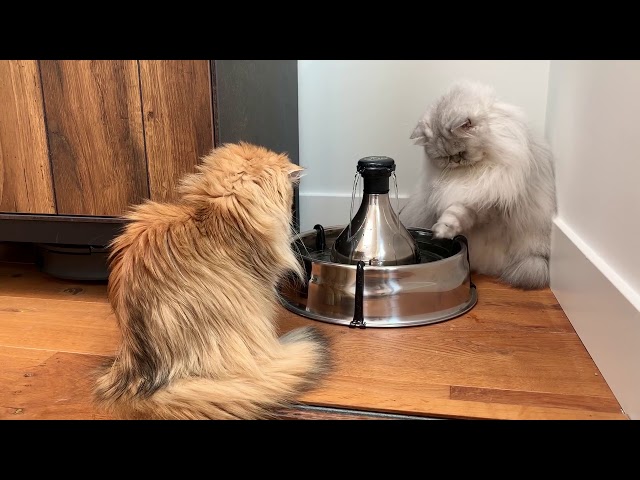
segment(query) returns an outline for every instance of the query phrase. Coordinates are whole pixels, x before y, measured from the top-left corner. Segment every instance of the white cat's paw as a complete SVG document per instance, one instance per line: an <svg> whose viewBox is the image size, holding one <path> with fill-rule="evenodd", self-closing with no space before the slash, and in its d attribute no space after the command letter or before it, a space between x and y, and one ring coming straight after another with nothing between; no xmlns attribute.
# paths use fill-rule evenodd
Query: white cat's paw
<svg viewBox="0 0 640 480"><path fill-rule="evenodd" d="M448 224L442 222L438 222L432 226L432 230L434 238L446 238L450 239L454 237L457 233L456 229L452 226Z"/></svg>

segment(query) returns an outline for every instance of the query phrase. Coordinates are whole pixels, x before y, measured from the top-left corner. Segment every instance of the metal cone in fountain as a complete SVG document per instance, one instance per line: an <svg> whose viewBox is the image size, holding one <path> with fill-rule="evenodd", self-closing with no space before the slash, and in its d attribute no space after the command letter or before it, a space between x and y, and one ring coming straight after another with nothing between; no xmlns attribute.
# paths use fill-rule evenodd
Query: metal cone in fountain
<svg viewBox="0 0 640 480"><path fill-rule="evenodd" d="M393 159L383 156L369 156L358 161L357 171L363 178L363 196L361 204L356 214L334 243L331 250L331 261L344 264L356 264L362 260L366 265L379 266L416 264L420 262L419 249L415 240L399 219L391 204L389 194L389 180L396 167Z"/></svg>

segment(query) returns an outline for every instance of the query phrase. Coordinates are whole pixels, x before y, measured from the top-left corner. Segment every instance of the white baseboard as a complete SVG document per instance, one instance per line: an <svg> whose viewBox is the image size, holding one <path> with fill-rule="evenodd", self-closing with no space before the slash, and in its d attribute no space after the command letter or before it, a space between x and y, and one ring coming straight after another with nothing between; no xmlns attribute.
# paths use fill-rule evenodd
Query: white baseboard
<svg viewBox="0 0 640 480"><path fill-rule="evenodd" d="M551 288L562 308L626 414L633 420L640 419L640 296L594 251L561 219L556 219L554 223L550 264L551 276Z"/></svg>
<svg viewBox="0 0 640 480"><path fill-rule="evenodd" d="M300 231L304 232L308 230L312 230L314 225L319 224L323 226L344 225L348 224L351 205L351 194L320 194L300 193L299 199L300 221ZM398 198L400 209L406 204L408 196L405 195ZM360 204L361 197L356 197L354 204L354 216ZM392 206L396 207L396 200L394 194L391 200Z"/></svg>

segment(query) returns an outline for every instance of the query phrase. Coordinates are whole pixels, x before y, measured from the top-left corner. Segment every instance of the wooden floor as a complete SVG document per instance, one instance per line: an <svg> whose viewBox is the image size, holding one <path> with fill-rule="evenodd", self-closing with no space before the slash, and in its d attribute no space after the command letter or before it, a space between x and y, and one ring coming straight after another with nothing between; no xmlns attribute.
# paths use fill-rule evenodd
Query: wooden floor
<svg viewBox="0 0 640 480"><path fill-rule="evenodd" d="M321 419L416 418L503 419L627 419L609 388L550 290L524 292L511 289L485 277L477 276L478 304L466 315L441 323L417 327L389 329L356 329L313 321L282 310L280 318L281 332L312 323L329 335L336 361L335 370L319 387L301 398L301 408L281 413L283 419ZM90 398L94 368L116 351L120 335L107 301L105 284L64 281L41 274L32 264L0 263L0 419L109 419L108 415L95 409Z"/></svg>

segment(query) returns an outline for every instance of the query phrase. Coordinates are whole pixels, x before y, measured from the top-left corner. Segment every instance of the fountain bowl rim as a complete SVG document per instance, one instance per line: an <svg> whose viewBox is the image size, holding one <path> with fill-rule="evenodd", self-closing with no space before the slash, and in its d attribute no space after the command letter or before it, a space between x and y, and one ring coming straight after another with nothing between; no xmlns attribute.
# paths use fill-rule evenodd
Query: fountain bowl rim
<svg viewBox="0 0 640 480"><path fill-rule="evenodd" d="M428 268L429 266L442 265L448 262L455 261L458 257L463 255L466 257L468 247L464 242L454 239L448 239L460 245L460 251L452 255L442 259L424 263L420 263L401 265L389 265L383 266L365 265L366 271L376 271L383 272L409 270L417 268ZM310 257L299 252L295 255L301 257L305 260L313 263L326 265L335 268L356 269L358 265L352 264L344 264ZM318 234L314 228L300 233L293 235L292 244L302 240L304 237ZM432 230L419 227L405 227L409 232L416 231L433 235ZM325 232L337 230L340 232L348 225L334 225L323 227ZM327 248L331 248L328 244Z"/></svg>

